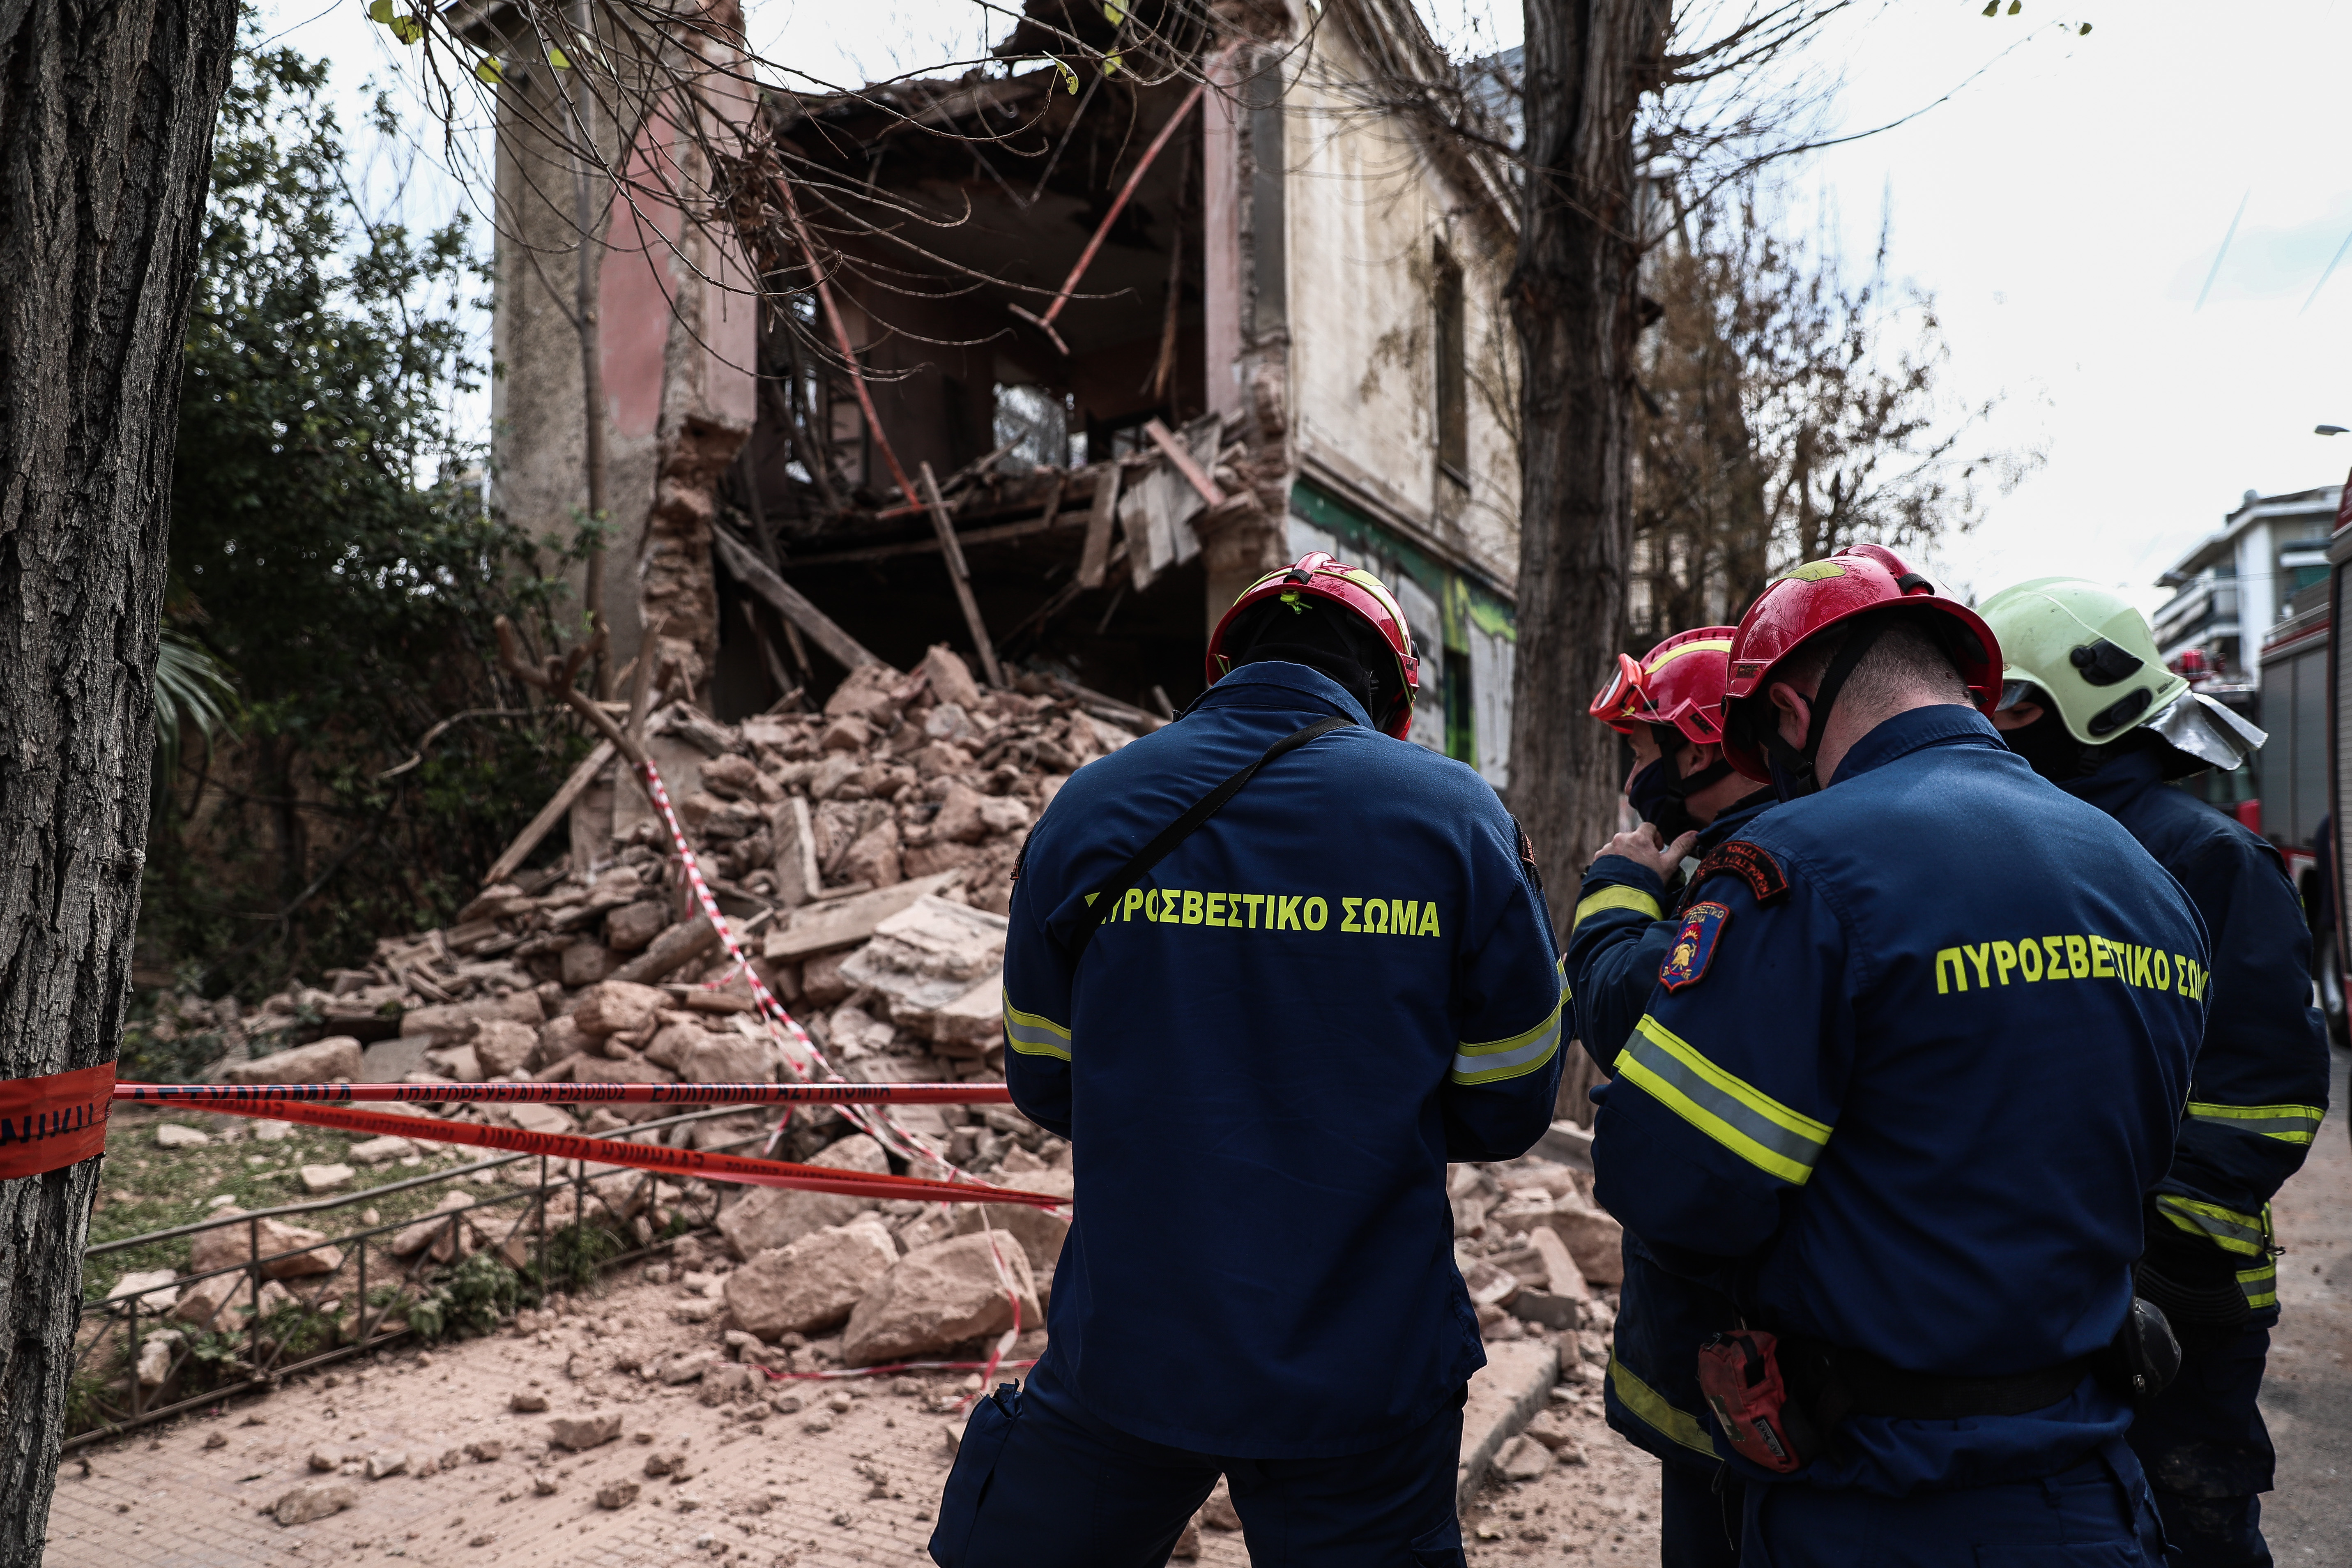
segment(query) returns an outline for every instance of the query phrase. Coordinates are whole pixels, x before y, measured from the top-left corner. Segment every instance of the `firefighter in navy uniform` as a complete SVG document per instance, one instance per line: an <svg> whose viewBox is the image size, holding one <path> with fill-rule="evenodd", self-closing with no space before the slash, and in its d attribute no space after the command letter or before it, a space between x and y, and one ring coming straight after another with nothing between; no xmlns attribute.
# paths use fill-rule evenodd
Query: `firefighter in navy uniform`
<svg viewBox="0 0 2352 1568"><path fill-rule="evenodd" d="M1667 1268L1725 1289L1738 1314L1696 1351L1710 1428L1745 1481L1744 1568L2011 1563L2156 1565L2162 1534L2126 1432L2133 1378L2160 1381L2160 1329L2132 1300L2143 1203L2165 1175L2203 1020L2206 951L2200 921L2175 883L2114 821L2037 778L1984 718L2000 691L1999 654L1981 621L1882 550L1866 544L1800 567L1769 585L1743 619L1729 654L1725 750L1741 773L1773 783L1783 802L1710 854L1648 1005L1596 1098L1596 1195Z"/></svg>
<svg viewBox="0 0 2352 1568"><path fill-rule="evenodd" d="M1404 1568L1464 1563L1454 1499L1465 1384L1484 1358L1476 1318L1454 1260L1447 1162L1515 1159L1549 1129L1559 1077L1564 1000L1550 920L1523 835L1475 770L1405 742L1418 673L1403 616L1378 580L1317 552L1246 590L1211 637L1207 691L1174 723L1076 772L1029 837L1011 901L1004 973L1007 1082L1021 1110L1074 1142L1076 1215L1054 1275L1047 1348L1024 1389L1002 1388L974 1410L943 1495L930 1552L945 1568L1114 1568L1160 1563L1223 1472L1255 1561L1340 1568Z"/></svg>
<svg viewBox="0 0 2352 1568"><path fill-rule="evenodd" d="M2330 1071L2323 1013L2312 1005L2311 932L2278 852L2261 837L2167 782L2214 767L2235 768L2265 737L2165 667L2143 615L2113 592L2081 580L2044 577L1998 593L1983 607L2008 660L2002 706L1992 717L2011 747L2064 792L2109 814L2177 879L2206 923L2213 952L2210 1016L2170 1169L2147 1209L2139 1290L2164 1308L2185 1353L2181 1376L2134 1425L2129 1440L2147 1469L2168 1537L2186 1568L2252 1568L2273 1561L2260 1531L2260 1495L2273 1487L2273 1450L2256 1403L2278 1305L2268 1201L2303 1163L2325 1112Z"/></svg>
<svg viewBox="0 0 2352 1568"><path fill-rule="evenodd" d="M1582 1046L1607 1072L1640 1018L1681 932L1667 889L1684 862L1743 832L1778 796L1731 768L1721 753L1722 700L1734 627L1710 626L1677 633L1637 660L1621 655L1619 670L1591 704L1590 714L1628 737L1636 757L1626 797L1644 821L1640 828L1613 837L1585 872L1566 948L1566 971ZM1738 1561L1741 1486L1728 1475L1704 1422L1695 1349L1735 1311L1722 1294L1669 1273L1629 1231L1623 1244L1624 1272L1604 1400L1609 1425L1661 1461L1661 1560L1667 1568L1722 1568Z"/></svg>

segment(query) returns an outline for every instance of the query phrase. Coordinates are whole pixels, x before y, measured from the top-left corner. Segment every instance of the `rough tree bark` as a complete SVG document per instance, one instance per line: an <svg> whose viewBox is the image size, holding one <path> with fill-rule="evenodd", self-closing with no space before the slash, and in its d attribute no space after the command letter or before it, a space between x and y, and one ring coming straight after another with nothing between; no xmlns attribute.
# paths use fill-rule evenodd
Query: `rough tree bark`
<svg viewBox="0 0 2352 1568"><path fill-rule="evenodd" d="M0 7L0 1080L42 1076L111 1061L123 1019L149 808L152 701L182 350L217 107L230 70L236 0L10 0ZM63 1427L88 1217L100 1161L0 1184L0 1565L30 1568L40 1561Z"/></svg>
<svg viewBox="0 0 2352 1568"><path fill-rule="evenodd" d="M1654 83L1670 15L1669 0L1527 0L1525 11L1525 178L1518 251L1507 290L1522 356L1521 552L1507 795L1547 873L1556 921L1574 907L1578 871L1612 828L1620 788L1613 735L1585 715L1623 639L1632 518L1631 489L1640 237L1635 232L1633 127L1640 95Z"/></svg>

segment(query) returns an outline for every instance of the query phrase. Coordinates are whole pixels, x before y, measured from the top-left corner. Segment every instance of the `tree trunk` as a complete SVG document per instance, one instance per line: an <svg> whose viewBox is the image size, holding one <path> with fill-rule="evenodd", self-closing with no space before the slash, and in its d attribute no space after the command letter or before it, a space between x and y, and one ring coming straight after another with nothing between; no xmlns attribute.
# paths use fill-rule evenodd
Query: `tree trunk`
<svg viewBox="0 0 2352 1568"><path fill-rule="evenodd" d="M113 1060L124 1016L150 797L152 703L181 358L217 106L229 74L236 0L14 0L0 11L0 1080L46 1076ZM0 1566L30 1568L41 1560L70 1379L88 1215L100 1163L0 1183Z"/></svg>
<svg viewBox="0 0 2352 1568"><path fill-rule="evenodd" d="M1631 489L1640 237L1635 232L1633 123L1639 98L1654 79L1669 12L1666 0L1527 0L1525 43L1526 166L1521 234L1508 292L1522 356L1521 546L1508 796L1547 875L1556 921L1574 907L1579 872L1612 827L1620 787L1615 735L1586 714L1622 642L1632 525Z"/></svg>

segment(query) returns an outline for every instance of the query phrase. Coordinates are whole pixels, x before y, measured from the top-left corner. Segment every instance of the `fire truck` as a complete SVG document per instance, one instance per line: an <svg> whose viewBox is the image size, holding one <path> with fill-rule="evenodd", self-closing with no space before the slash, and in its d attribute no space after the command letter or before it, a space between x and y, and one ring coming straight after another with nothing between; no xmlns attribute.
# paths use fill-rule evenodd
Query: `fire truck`
<svg viewBox="0 0 2352 1568"><path fill-rule="evenodd" d="M2333 639L2332 626L2342 612L2352 567L2352 482L2346 483L2328 542L2326 580L2297 591L2287 603L2288 613L2264 637L2260 655L2259 722L2270 736L2255 762L2256 827L2282 852L2303 899L2315 934L2315 971L2331 1036L2339 1044L2352 1044L2348 1035L2344 977L2347 972L2346 858L2333 851L2352 783L2352 638Z"/></svg>

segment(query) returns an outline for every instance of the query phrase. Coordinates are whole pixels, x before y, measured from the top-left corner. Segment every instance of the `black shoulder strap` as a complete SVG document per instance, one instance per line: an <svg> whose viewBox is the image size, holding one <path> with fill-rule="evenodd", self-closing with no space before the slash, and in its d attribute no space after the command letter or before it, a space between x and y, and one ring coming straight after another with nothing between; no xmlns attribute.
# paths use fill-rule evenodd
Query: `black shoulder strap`
<svg viewBox="0 0 2352 1568"><path fill-rule="evenodd" d="M1074 967L1096 931L1122 897L1159 862L1224 805L1263 766L1286 752L1354 722L1352 719L1334 714L1279 739L1258 757L1216 786L1161 832L1089 896L1089 904L1069 942L1068 960Z"/></svg>

